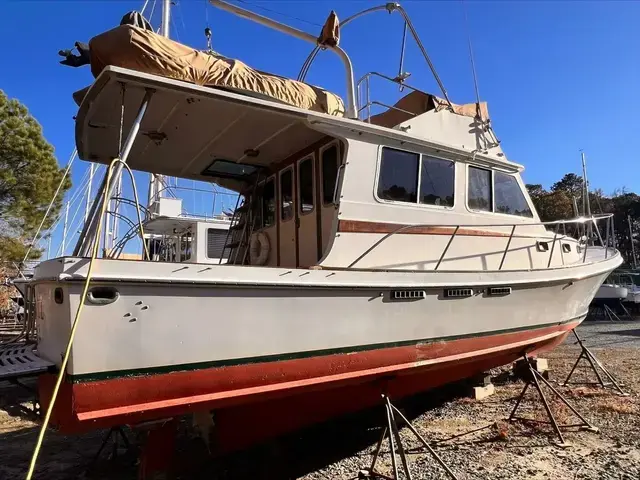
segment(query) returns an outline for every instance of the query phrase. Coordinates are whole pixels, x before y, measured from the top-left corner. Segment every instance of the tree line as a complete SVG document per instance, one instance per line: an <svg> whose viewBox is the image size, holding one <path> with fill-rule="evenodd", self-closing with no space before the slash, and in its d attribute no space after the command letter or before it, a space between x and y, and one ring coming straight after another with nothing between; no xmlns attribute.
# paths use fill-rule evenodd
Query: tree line
<svg viewBox="0 0 640 480"><path fill-rule="evenodd" d="M588 194L588 203L592 214L613 214L616 245L625 259L626 267L633 267L632 248L632 241L638 261L640 242L640 196L621 187L610 195L606 195L601 189L590 190ZM542 221L549 221L570 219L584 214L586 204L584 183L582 177L574 173L567 173L559 181L554 183L548 191L540 184L527 184L526 187ZM629 229L629 219L631 224Z"/></svg>

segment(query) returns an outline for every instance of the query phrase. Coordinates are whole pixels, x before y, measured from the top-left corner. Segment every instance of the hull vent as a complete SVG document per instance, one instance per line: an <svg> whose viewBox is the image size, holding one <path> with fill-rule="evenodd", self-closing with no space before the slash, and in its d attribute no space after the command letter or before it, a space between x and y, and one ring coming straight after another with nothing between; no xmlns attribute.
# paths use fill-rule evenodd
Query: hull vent
<svg viewBox="0 0 640 480"><path fill-rule="evenodd" d="M393 300L415 300L422 299L426 298L426 292L423 290L396 290L398 291L393 291L391 296Z"/></svg>
<svg viewBox="0 0 640 480"><path fill-rule="evenodd" d="M445 298L462 298L469 297L473 296L473 290L469 288L460 288L458 289L445 289L444 294Z"/></svg>
<svg viewBox="0 0 640 480"><path fill-rule="evenodd" d="M488 289L488 292L490 296L503 296L510 295L512 290L511 287L492 287Z"/></svg>

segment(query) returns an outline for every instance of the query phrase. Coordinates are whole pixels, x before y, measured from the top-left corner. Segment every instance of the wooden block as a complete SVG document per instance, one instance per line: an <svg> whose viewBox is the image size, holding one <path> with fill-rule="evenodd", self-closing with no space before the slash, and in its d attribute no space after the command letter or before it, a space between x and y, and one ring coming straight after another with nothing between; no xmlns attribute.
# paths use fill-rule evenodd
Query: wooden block
<svg viewBox="0 0 640 480"><path fill-rule="evenodd" d="M473 388L473 398L476 400L482 400L494 394L495 392L495 387L492 383L484 386L477 386Z"/></svg>

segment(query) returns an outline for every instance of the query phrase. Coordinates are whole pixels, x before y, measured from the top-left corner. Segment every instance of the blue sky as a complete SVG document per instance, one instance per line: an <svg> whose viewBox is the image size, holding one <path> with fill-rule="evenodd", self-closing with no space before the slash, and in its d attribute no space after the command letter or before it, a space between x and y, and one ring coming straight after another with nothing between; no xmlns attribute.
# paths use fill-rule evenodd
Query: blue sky
<svg viewBox="0 0 640 480"><path fill-rule="evenodd" d="M640 2L623 1L589 2L578 1L558 2L466 1L468 29L472 39L481 98L488 102L493 125L509 159L525 165L524 181L549 186L565 173L580 170L579 149L586 151L591 185L608 193L621 186L640 193L636 142L640 132L635 112L640 111L640 28ZM144 0L40 0L4 0L0 6L0 43L5 45L5 60L0 63L0 89L25 103L42 125L46 137L55 147L59 162L65 163L74 146L74 104L70 94L93 81L88 68L74 69L59 65L57 50L71 47L76 40L87 41L93 36L117 25L125 12L143 7ZM238 58L256 68L295 78L311 47L302 41L296 40L208 6L204 0L179 0L173 10L171 37L197 48L205 48L203 31L208 21L213 33L214 49L227 56ZM463 2L403 1L402 5L407 9L454 103L474 102ZM376 13L355 21L343 30L341 44L351 56L358 77L373 69L392 76L397 75L402 27L400 16ZM376 1L246 1L243 6L316 34L332 7L342 19L362 9L383 3ZM328 52L322 53L306 80L344 95L341 63ZM414 44L409 42L404 68L413 74L408 83L437 94L438 88ZM200 210L211 209L207 199L200 193L185 200L186 208ZM85 162L76 162L72 175L77 185L88 167ZM156 28L160 22L160 0L151 19ZM146 178L138 174L138 189L146 190ZM154 2L149 0L147 17Z"/></svg>

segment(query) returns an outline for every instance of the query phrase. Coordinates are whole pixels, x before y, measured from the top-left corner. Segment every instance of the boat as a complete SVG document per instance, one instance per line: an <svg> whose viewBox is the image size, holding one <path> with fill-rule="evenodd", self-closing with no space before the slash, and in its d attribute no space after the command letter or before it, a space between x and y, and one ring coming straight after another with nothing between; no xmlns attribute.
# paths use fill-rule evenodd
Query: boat
<svg viewBox="0 0 640 480"><path fill-rule="evenodd" d="M594 304L612 304L616 305L620 302L626 300L629 294L629 291L626 286L620 285L611 279L607 279L599 288L594 298Z"/></svg>
<svg viewBox="0 0 640 480"><path fill-rule="evenodd" d="M405 74L395 78L372 72L356 83L351 59L339 43L337 15L332 14L318 37L219 0L213 6L314 44L314 51L335 52L345 67L346 101L322 88L254 70L236 60L194 50L141 27L125 24L94 38L89 45L94 84L80 94L75 136L79 158L110 167L72 255L40 262L31 281L19 285L38 333L37 354L59 371L39 376L40 402L48 409L57 379L63 378L50 419L63 434L127 424L133 425L195 412L213 412L217 451L228 451L316 422L378 404L382 392L396 399L467 377L556 346L586 317L589 305L606 277L623 262L613 243L612 215L597 215L558 222L541 222L521 179L522 166L508 159L495 135L484 103L455 105L443 87L438 97L408 85ZM101 206L125 168L162 175L213 182L238 193L240 199L231 219L220 262L152 261L150 251L140 260L95 257L100 240ZM408 93L392 106L375 100L371 86L374 79L391 81ZM400 14L428 64L432 64L405 10L395 3L363 11ZM566 235L566 226L592 224L599 241ZM189 235L191 251L202 248L203 236ZM71 335L70 355L64 356Z"/></svg>
<svg viewBox="0 0 640 480"><path fill-rule="evenodd" d="M640 277L637 273L621 271L617 271L612 273L608 280L604 283L617 286L621 290L615 294L620 294L619 299L625 302L635 304L640 303L640 286L636 284L634 280Z"/></svg>

